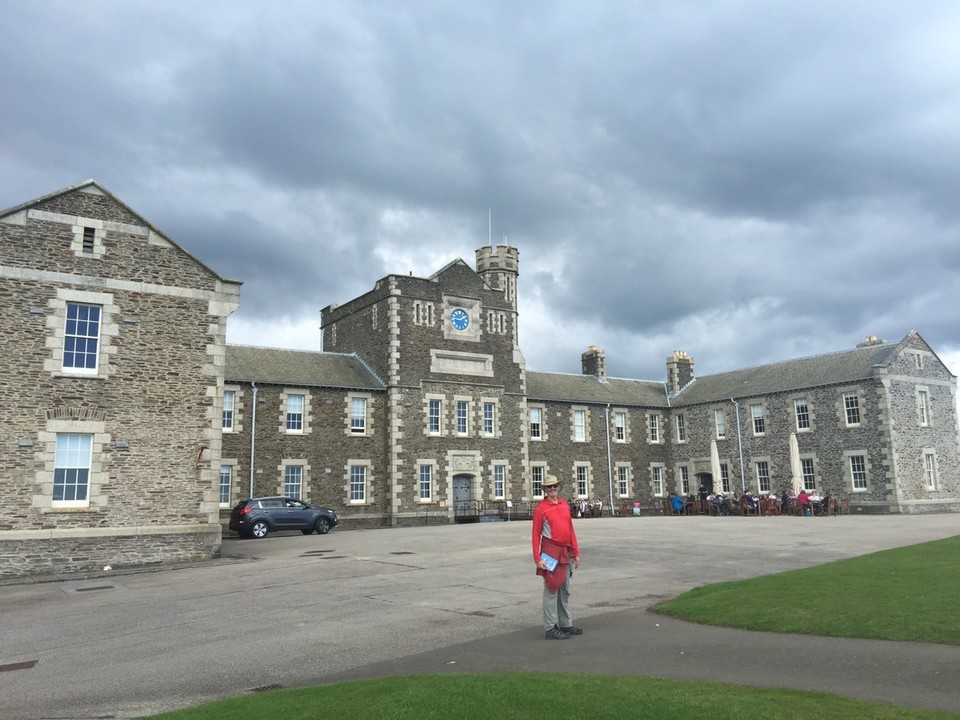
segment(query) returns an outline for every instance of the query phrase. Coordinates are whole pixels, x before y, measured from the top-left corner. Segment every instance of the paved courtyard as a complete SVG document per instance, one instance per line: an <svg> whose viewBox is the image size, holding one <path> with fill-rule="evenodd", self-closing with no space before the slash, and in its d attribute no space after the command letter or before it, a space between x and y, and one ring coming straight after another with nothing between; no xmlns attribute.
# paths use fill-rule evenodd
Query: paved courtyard
<svg viewBox="0 0 960 720"><path fill-rule="evenodd" d="M183 707L276 685L288 687L389 674L527 669L621 673L735 682L752 685L807 688L960 713L960 647L772 635L690 625L647 614L648 605L699 585L796 568L960 534L960 515L923 516L808 518L610 518L577 520L584 561L574 580L573 605L585 635L550 646L556 654L546 661L540 621L540 581L533 573L528 522L360 531L337 530L325 536L275 535L260 541L225 539L223 559L194 566L42 583L0 585L0 671L0 691L6 715L25 720L107 717L123 719ZM870 598L856 598L866 610Z"/></svg>

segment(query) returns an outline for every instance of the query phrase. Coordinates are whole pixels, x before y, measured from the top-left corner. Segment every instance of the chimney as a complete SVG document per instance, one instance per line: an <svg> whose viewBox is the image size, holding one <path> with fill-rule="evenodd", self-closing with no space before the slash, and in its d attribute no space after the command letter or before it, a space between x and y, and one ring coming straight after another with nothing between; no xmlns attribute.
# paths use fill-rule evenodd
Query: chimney
<svg viewBox="0 0 960 720"><path fill-rule="evenodd" d="M679 392L694 379L694 364L692 358L685 352L681 350L673 351L673 355L667 358L667 389L670 394L673 395Z"/></svg>
<svg viewBox="0 0 960 720"><path fill-rule="evenodd" d="M592 345L581 355L582 367L582 374L596 376L598 380L604 381L606 379L605 356L604 352L596 346Z"/></svg>
<svg viewBox="0 0 960 720"><path fill-rule="evenodd" d="M885 341L881 339L874 335L870 335L865 337L864 341L857 344L856 348L861 348L885 344Z"/></svg>

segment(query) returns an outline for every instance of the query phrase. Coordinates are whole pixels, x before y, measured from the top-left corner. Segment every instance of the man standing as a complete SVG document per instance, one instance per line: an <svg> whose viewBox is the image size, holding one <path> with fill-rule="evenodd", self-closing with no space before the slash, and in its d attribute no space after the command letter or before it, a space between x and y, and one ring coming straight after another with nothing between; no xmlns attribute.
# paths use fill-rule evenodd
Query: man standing
<svg viewBox="0 0 960 720"><path fill-rule="evenodd" d="M546 497L536 507L533 518L532 537L533 556L537 568L536 573L544 578L543 608L545 639L567 639L572 635L581 635L583 630L573 625L569 609L570 579L574 569L578 568L580 553L568 503L562 500L559 493L560 485L558 478L547 474L542 484Z"/></svg>

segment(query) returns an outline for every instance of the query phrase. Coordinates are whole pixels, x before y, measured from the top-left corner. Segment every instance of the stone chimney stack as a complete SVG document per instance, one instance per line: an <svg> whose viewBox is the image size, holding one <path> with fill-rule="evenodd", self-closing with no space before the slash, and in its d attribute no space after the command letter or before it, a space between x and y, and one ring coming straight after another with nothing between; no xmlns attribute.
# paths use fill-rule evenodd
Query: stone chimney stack
<svg viewBox="0 0 960 720"><path fill-rule="evenodd" d="M582 367L582 374L595 376L602 381L606 379L605 356L604 352L596 346L592 345L581 355Z"/></svg>
<svg viewBox="0 0 960 720"><path fill-rule="evenodd" d="M694 379L694 366L693 359L685 352L681 350L673 351L673 355L667 358L667 390L672 395L679 392Z"/></svg>
<svg viewBox="0 0 960 720"><path fill-rule="evenodd" d="M865 337L864 341L861 342L855 347L860 348L885 344L885 340L881 339L874 335L870 335Z"/></svg>

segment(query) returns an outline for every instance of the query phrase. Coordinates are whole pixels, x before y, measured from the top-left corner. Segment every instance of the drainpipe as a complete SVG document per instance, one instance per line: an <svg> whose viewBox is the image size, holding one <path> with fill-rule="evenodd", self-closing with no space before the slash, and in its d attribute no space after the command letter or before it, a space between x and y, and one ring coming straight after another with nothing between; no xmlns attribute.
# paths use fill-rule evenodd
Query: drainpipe
<svg viewBox="0 0 960 720"><path fill-rule="evenodd" d="M730 401L735 405L736 410L736 414L738 442L740 465L741 485L742 493L745 493L745 481L743 453L742 438L742 433L740 423L740 409L739 405L735 399L731 397Z"/></svg>
<svg viewBox="0 0 960 720"><path fill-rule="evenodd" d="M610 436L610 406L608 403L605 409L606 435L608 468L608 477L610 508L610 514L613 515L614 511L614 497L613 490L612 467L612 454Z"/></svg>
<svg viewBox="0 0 960 720"><path fill-rule="evenodd" d="M258 389L256 383L251 383L253 394L252 402L251 425L250 467L249 488L249 497L254 498L254 479L255 457L256 435L256 423L257 397Z"/></svg>

